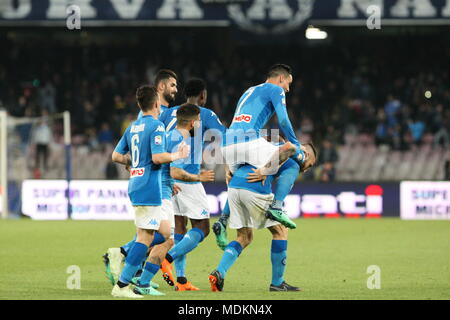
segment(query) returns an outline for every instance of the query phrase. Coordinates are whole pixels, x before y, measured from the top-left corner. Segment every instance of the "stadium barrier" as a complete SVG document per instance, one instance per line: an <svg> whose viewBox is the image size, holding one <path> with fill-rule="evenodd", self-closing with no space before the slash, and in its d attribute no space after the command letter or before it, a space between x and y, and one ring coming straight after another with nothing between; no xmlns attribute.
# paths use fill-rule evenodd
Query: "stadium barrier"
<svg viewBox="0 0 450 320"><path fill-rule="evenodd" d="M407 181L399 183L384 183L380 184L360 183L297 183L285 202L285 209L291 218L301 217L306 218L318 217L327 218L361 218L402 217L402 219L450 219L450 182L438 182ZM75 180L71 182L70 195L72 210L72 219L79 220L133 220L133 213L127 190L128 180ZM66 191L68 183L64 180L24 180L22 187L22 212L33 219L40 220L68 220ZM220 214L227 199L226 187L225 183L204 184L207 194L212 217Z"/></svg>

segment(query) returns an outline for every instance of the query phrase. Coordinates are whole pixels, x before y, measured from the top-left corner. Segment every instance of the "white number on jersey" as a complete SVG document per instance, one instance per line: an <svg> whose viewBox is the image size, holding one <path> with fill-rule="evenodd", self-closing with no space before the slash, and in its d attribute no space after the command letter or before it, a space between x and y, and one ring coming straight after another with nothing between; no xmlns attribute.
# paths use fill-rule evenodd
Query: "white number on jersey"
<svg viewBox="0 0 450 320"><path fill-rule="evenodd" d="M132 167L137 167L139 163L139 149L138 145L139 141L139 136L138 134L134 134L132 137L131 142L132 160Z"/></svg>

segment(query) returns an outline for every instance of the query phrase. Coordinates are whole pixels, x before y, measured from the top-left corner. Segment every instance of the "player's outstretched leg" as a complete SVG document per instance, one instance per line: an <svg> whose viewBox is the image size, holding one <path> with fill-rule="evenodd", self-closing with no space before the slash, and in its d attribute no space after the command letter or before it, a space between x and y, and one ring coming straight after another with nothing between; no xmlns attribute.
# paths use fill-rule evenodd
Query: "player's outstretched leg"
<svg viewBox="0 0 450 320"><path fill-rule="evenodd" d="M291 229L295 229L296 225L288 216L284 211L283 213L282 207L284 200L291 190L299 173L300 167L296 161L292 159L288 159L279 169L279 175L274 194L274 199L272 203L266 212L266 217L272 220L279 222L286 227Z"/></svg>
<svg viewBox="0 0 450 320"><path fill-rule="evenodd" d="M184 254L179 256L175 259L173 263L175 265L176 275L177 279L176 277L175 291L196 291L201 290L195 286L189 281L187 280L185 271L186 267L187 256L188 255ZM179 243L184 238L184 234L175 234L175 245Z"/></svg>
<svg viewBox="0 0 450 320"><path fill-rule="evenodd" d="M229 205L227 200L222 213L218 221L215 222L212 227L213 233L215 234L217 247L218 246L220 249L224 250L228 243L226 229L230 212Z"/></svg>
<svg viewBox="0 0 450 320"><path fill-rule="evenodd" d="M205 237L205 233L199 228L193 228L186 233L182 240L171 249L166 256L166 258L161 265L161 268L163 275L164 280L171 286L174 286L175 282L173 276L172 263L177 258L190 252L197 247L200 242L202 242Z"/></svg>
<svg viewBox="0 0 450 320"><path fill-rule="evenodd" d="M251 229L243 228L247 230L242 231L242 229L238 230L238 236L239 240L245 244L245 246L241 245L241 243L237 241L233 241L229 243L225 249L224 253L220 262L218 266L209 276L209 280L212 292L223 291L224 280L228 271L235 262L241 253L244 247L248 245L250 242L251 237L242 237L242 233L243 231L246 236L248 232L251 233Z"/></svg>
<svg viewBox="0 0 450 320"><path fill-rule="evenodd" d="M301 289L297 287L292 286L286 283L284 279L284 275L286 267L287 253L287 237L288 233L287 229L279 225L277 226L269 227L269 231L272 233L273 237L271 248L272 277L271 283L268 291L277 291L281 292L292 291L301 291Z"/></svg>

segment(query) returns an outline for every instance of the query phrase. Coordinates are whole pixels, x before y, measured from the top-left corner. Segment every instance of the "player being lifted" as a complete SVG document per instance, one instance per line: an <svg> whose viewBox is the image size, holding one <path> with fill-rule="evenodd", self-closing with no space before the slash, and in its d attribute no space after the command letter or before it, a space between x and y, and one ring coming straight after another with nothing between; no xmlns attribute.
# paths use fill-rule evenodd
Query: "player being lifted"
<svg viewBox="0 0 450 320"><path fill-rule="evenodd" d="M166 240L170 235L170 223L161 207L162 202L161 177L161 164L167 163L185 158L189 155L189 147L182 143L175 152L171 153L166 152L166 141L164 125L158 119L160 112L160 102L156 88L151 86L143 86L137 89L136 95L139 106L142 112L142 117L131 124L126 130L123 137L118 143L112 156L113 161L126 165L130 165L130 179L128 187L129 196L135 212L135 223L137 231L137 239L130 249L125 260L125 265L116 284L113 288L112 295L118 297L138 298L143 297L137 291L133 291L129 285L131 280L140 266L147 253L149 247L157 230ZM131 152L131 158L127 153Z"/></svg>
<svg viewBox="0 0 450 320"><path fill-rule="evenodd" d="M282 64L276 64L269 69L266 82L248 89L239 99L232 123L224 137L222 147L222 152L231 173L235 172L240 165L246 163L256 167L254 175L265 174L274 174L279 168L280 162L279 155L287 153L298 163L287 169L281 166L273 201L266 212L267 217L280 223L289 228L295 228L296 224L282 211L283 201L290 191L296 179L300 165L307 159L304 150L297 139L287 114L285 95L288 91L293 79L290 66ZM288 142L279 147L270 143L261 136L261 130L275 113L277 116L280 129ZM219 220L212 226L219 245L222 249L227 245L225 231L228 214L223 214ZM267 163L273 164L270 168L265 167Z"/></svg>
<svg viewBox="0 0 450 320"><path fill-rule="evenodd" d="M287 284L284 279L284 273L286 266L288 229L283 226L278 222L266 218L265 213L272 201L273 197L271 185L274 179L280 178L280 173L283 169L296 168L296 162L292 159L287 159L276 174L267 176L264 181L252 182L253 178L248 175L255 170L255 167L247 164L243 165L235 172L228 185L228 198L230 209L229 227L233 229L237 229L237 237L235 241L231 241L226 247L221 260L217 268L210 274L209 279L212 291L223 291L224 279L228 271L241 253L251 242L253 238L253 229L257 229L268 228L272 235L271 253L272 273L272 280L269 289L271 291L300 291L301 289ZM302 163L300 171L303 172L310 168L316 162L317 154L313 144L304 144L305 150L309 155L308 159Z"/></svg>

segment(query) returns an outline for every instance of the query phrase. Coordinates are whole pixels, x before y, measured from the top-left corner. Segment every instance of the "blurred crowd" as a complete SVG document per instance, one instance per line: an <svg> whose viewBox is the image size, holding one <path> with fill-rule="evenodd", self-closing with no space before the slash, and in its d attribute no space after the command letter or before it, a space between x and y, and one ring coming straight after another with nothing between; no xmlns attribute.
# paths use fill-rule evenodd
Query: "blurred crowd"
<svg viewBox="0 0 450 320"><path fill-rule="evenodd" d="M183 102L183 84L191 77L203 77L208 83L208 107L214 110L225 125L230 124L238 97L249 87L263 82L267 67L278 62L290 64L294 71L294 80L287 98L288 113L300 139L314 141L319 148L320 171L315 171L313 178L322 181L333 181L336 175L334 165L338 160L337 147L345 143L345 134L360 135L362 142L387 145L394 150L408 150L424 143L437 147L450 148L450 50L447 44L436 41L428 44L426 49L421 41L374 39L364 42L345 40L324 46L299 46L284 44L231 44L226 50L215 42L182 38L139 42L134 46L110 46L104 45L64 46L54 41L38 48L36 44L22 45L9 40L0 54L0 106L16 117L28 117L54 114L67 110L71 111L73 144L87 146L94 151L116 142L130 122L134 120L139 110L135 101L135 90L140 84L151 83L158 68L170 68L179 75L179 92L176 103ZM47 130L41 127L36 136L39 156L45 158L48 151L43 145L50 143ZM277 127L274 119L268 126Z"/></svg>

